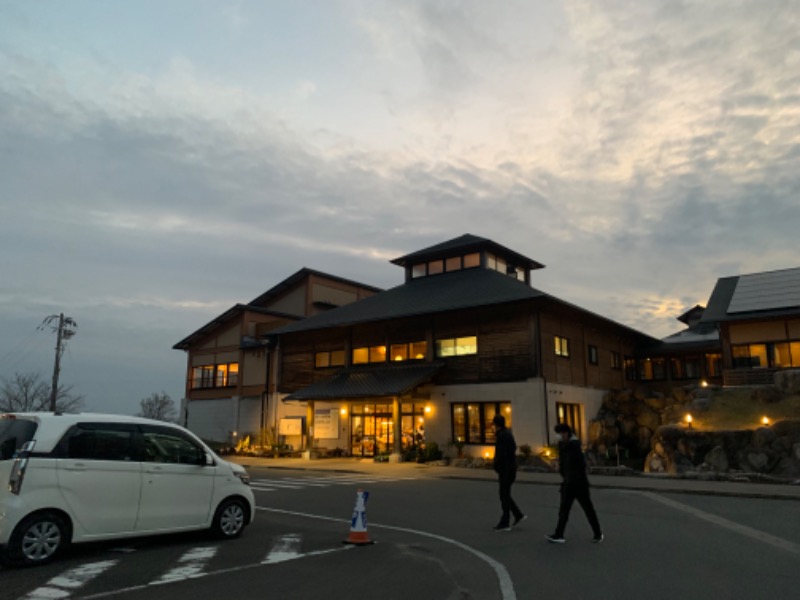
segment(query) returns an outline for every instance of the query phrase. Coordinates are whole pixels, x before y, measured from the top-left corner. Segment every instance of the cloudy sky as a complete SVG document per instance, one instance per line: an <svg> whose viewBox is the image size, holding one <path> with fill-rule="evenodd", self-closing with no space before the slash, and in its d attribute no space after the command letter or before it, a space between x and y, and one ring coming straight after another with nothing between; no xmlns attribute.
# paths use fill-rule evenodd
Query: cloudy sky
<svg viewBox="0 0 800 600"><path fill-rule="evenodd" d="M0 378L35 371L50 379L55 335L36 328L46 316L63 312L79 324L63 360L62 381L85 396L88 409L134 414L141 399L156 391L182 397L186 355L171 346L237 302L247 302L304 265L385 288L401 283L402 271L387 260L467 232L493 239L548 266L534 274L533 286L660 338L682 328L674 318L696 303L705 304L717 277L799 266L798 237L800 226L800 2L768 1L426 1L332 0L272 1L142 0L137 2L0 0Z"/></svg>

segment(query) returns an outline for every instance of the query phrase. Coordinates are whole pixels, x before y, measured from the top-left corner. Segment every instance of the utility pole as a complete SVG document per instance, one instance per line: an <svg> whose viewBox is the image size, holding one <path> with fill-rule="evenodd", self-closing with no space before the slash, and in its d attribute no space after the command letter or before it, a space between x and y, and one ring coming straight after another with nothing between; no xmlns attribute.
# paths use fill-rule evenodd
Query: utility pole
<svg viewBox="0 0 800 600"><path fill-rule="evenodd" d="M49 326L52 330L57 332L57 343L55 349L55 358L51 390L50 395L50 411L56 413L56 401L58 393L58 382L60 370L60 360L64 350L64 344L76 334L77 324L71 317L65 317L62 312L58 315L51 315L44 320L39 329ZM51 323L57 320L59 324L56 326Z"/></svg>

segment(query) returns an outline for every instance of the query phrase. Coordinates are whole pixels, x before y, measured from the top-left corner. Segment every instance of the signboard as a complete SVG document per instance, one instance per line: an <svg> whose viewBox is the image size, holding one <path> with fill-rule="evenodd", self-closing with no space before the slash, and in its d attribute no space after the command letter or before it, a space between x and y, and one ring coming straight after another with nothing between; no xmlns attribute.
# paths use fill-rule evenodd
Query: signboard
<svg viewBox="0 0 800 600"><path fill-rule="evenodd" d="M279 426L279 435L283 435L296 436L303 435L303 417L296 417L294 418L281 418Z"/></svg>
<svg viewBox="0 0 800 600"><path fill-rule="evenodd" d="M339 435L339 414L338 409L315 409L314 414L314 430L316 439L338 439Z"/></svg>

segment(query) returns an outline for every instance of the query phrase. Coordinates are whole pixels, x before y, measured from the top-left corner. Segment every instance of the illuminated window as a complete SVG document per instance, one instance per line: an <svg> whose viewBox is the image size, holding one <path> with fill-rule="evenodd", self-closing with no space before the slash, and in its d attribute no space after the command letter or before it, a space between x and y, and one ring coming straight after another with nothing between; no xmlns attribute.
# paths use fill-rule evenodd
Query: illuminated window
<svg viewBox="0 0 800 600"><path fill-rule="evenodd" d="M206 389L218 387L230 387L238 385L238 377L239 367L238 363L221 363L223 364L205 365L192 368L192 389Z"/></svg>
<svg viewBox="0 0 800 600"><path fill-rule="evenodd" d="M375 346L369 348L369 363L386 362L386 346Z"/></svg>
<svg viewBox="0 0 800 600"><path fill-rule="evenodd" d="M424 263L412 265L412 278L424 277L426 274L426 265Z"/></svg>
<svg viewBox="0 0 800 600"><path fill-rule="evenodd" d="M363 348L357 348L353 349L352 354L352 364L364 364L369 362L369 349L365 347Z"/></svg>
<svg viewBox="0 0 800 600"><path fill-rule="evenodd" d="M436 353L437 357L446 357L472 355L477 354L477 336L464 337L436 340Z"/></svg>
<svg viewBox="0 0 800 600"><path fill-rule="evenodd" d="M486 256L486 268L494 270L496 270L497 266L497 257L491 253L487 253Z"/></svg>
<svg viewBox="0 0 800 600"><path fill-rule="evenodd" d="M721 354L717 353L714 353L705 355L706 369L707 375L710 377L715 377L720 376L721 372Z"/></svg>
<svg viewBox="0 0 800 600"><path fill-rule="evenodd" d="M554 336L554 341L555 355L563 357L570 357L569 348L569 339L559 336Z"/></svg>
<svg viewBox="0 0 800 600"><path fill-rule="evenodd" d="M344 365L344 350L336 350L334 351L329 351L317 352L315 355L315 368L339 367Z"/></svg>
<svg viewBox="0 0 800 600"><path fill-rule="evenodd" d="M428 275L433 275L442 273L444 270L444 260L435 260L437 261L432 261L428 263L427 268L428 266Z"/></svg>
<svg viewBox="0 0 800 600"><path fill-rule="evenodd" d="M479 253L473 253L463 256L463 269L478 267L480 266L480 257Z"/></svg>
<svg viewBox="0 0 800 600"><path fill-rule="evenodd" d="M556 409L558 423L564 423L570 426L578 439L582 439L582 421L581 414L582 406L578 404L556 402Z"/></svg>
<svg viewBox="0 0 800 600"><path fill-rule="evenodd" d="M445 267L448 272L462 269L461 268L461 260L462 260L460 256L456 257L448 258L445 263Z"/></svg>
<svg viewBox="0 0 800 600"><path fill-rule="evenodd" d="M397 362L408 360L424 360L426 356L426 349L427 345L425 341L421 341L419 342L415 342L403 344L392 344L390 347L390 361Z"/></svg>
<svg viewBox="0 0 800 600"><path fill-rule="evenodd" d="M374 346L372 347L362 347L353 349L352 355L353 357L352 363L357 364L374 363L385 362L387 349L386 346Z"/></svg>
<svg viewBox="0 0 800 600"><path fill-rule="evenodd" d="M512 427L512 414L510 402L483 402L479 403L451 403L451 417L452 439L457 442L469 444L493 444L495 440L495 432L492 420L496 414L504 415L507 429Z"/></svg>

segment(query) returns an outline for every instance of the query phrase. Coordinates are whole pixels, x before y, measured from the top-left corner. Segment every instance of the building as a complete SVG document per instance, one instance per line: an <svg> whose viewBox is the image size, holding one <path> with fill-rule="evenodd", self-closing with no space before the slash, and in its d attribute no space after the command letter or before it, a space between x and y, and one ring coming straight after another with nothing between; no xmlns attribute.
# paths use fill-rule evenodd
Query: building
<svg viewBox="0 0 800 600"><path fill-rule="evenodd" d="M467 455L482 456L493 451L492 417L500 412L513 427L518 441L538 449L553 442L552 427L558 421L568 422L585 438L587 420L595 415L606 389L626 385L623 365L658 340L538 290L530 285L532 273L544 265L489 240L469 234L392 260L404 271L404 283L360 301L283 326L270 332L278 351L277 398L270 405L305 407L305 416L293 430L303 434L290 442L308 448L338 448L357 456L390 455L396 459L423 441L458 445Z"/></svg>
<svg viewBox="0 0 800 600"><path fill-rule="evenodd" d="M304 268L246 304L237 304L173 346L188 353L184 400L181 407L182 423L206 440L234 445L243 435L262 437L269 429L269 411L276 412L267 403L269 392L267 381L274 383L276 357L267 337L269 332L279 327L370 296L382 290L374 287Z"/></svg>
<svg viewBox="0 0 800 600"><path fill-rule="evenodd" d="M717 283L706 308L696 305L678 318L687 328L661 341L531 287L532 276L544 265L488 239L468 234L390 261L403 270L402 283L389 291L304 268L249 303L233 307L174 346L187 352L187 383L183 411L185 424L207 440L232 443L246 435L259 445L286 444L296 450L331 451L358 456L391 455L395 460L424 443L455 446L469 456L485 456L493 447L492 416L505 415L519 442L537 450L554 442L551 432L555 422L568 422L586 442L587 422L595 416L606 390L641 385L666 391L676 385L767 383L776 369L800 365L800 268L722 278Z"/></svg>
<svg viewBox="0 0 800 600"><path fill-rule="evenodd" d="M717 282L700 321L703 325L715 327L719 334L723 381L725 385L747 385L772 383L774 374L777 370L800 366L800 267L721 278Z"/></svg>

